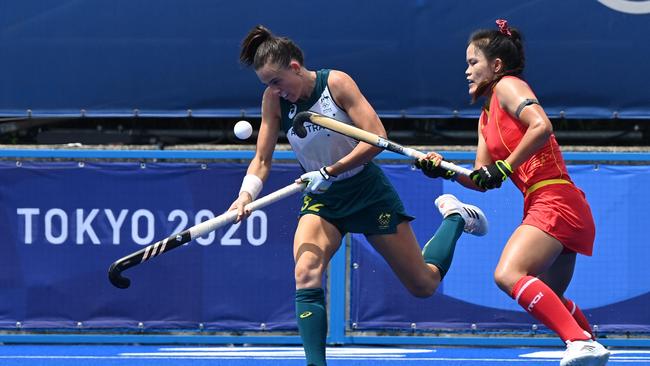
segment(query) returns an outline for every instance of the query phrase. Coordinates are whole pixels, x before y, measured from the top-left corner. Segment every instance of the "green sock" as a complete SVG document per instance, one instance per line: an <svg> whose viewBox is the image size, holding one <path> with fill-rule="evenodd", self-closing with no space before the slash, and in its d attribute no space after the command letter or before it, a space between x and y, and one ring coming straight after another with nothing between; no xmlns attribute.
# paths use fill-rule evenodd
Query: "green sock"
<svg viewBox="0 0 650 366"><path fill-rule="evenodd" d="M425 262L436 266L440 271L442 279L446 275L451 265L456 243L463 231L465 223L460 214L451 214L444 219L435 234L427 243L424 247L422 252Z"/></svg>
<svg viewBox="0 0 650 366"><path fill-rule="evenodd" d="M302 340L307 362L307 365L322 366L326 366L326 356L327 316L324 292L323 288L313 288L309 289L300 289L296 290L296 316L299 332Z"/></svg>

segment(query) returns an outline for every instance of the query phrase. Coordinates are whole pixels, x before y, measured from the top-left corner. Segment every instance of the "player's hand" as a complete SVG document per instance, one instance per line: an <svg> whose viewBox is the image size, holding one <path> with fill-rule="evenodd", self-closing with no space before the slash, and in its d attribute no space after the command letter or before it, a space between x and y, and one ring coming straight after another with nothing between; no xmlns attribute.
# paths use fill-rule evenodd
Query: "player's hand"
<svg viewBox="0 0 650 366"><path fill-rule="evenodd" d="M231 205L228 211L237 210L237 217L235 222L239 222L244 219L251 215L251 210L246 210L245 207L248 204L252 202L252 198L248 192L241 192L239 196Z"/></svg>
<svg viewBox="0 0 650 366"><path fill-rule="evenodd" d="M499 160L494 163L486 166L483 166L473 171L469 176L478 187L488 190L489 189L500 188L503 182L511 175L513 171L510 165L505 160Z"/></svg>
<svg viewBox="0 0 650 366"><path fill-rule="evenodd" d="M321 169L305 173L301 176L299 181L308 182L308 183L305 189L308 193L309 192L316 194L320 194L325 192L331 186L332 182L328 180L332 177L326 172L325 167L321 168Z"/></svg>
<svg viewBox="0 0 650 366"><path fill-rule="evenodd" d="M454 172L440 167L440 163L442 160L442 156L436 153L428 153L424 158L418 159L414 161L414 166L419 169L422 170L423 174L430 178L436 178L451 179L457 174Z"/></svg>

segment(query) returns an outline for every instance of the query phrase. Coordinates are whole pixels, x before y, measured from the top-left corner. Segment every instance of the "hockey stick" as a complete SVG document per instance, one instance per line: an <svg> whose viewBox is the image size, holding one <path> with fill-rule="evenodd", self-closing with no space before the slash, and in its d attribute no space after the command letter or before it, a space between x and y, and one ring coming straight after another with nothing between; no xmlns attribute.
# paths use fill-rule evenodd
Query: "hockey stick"
<svg viewBox="0 0 650 366"><path fill-rule="evenodd" d="M142 263L156 256L160 255L191 241L196 238L202 236L219 228L235 221L237 217L237 210L232 210L206 221L191 227L179 233L172 235L167 238L152 244L138 251L128 255L114 262L109 268L108 275L110 282L116 287L123 289L130 287L130 280L120 274L125 270ZM273 192L250 203L245 208L252 211L259 209L293 194L302 191L305 187L307 183L292 183L292 184Z"/></svg>
<svg viewBox="0 0 650 366"><path fill-rule="evenodd" d="M299 113L294 117L293 124L293 129L298 137L303 138L308 134L303 124L308 121L328 129L360 141L397 153L417 159L424 157L426 154L414 149L403 146L388 139L345 123L313 112L305 111ZM468 169L446 161L441 161L440 166L445 169L450 170L462 175L469 176L472 171Z"/></svg>

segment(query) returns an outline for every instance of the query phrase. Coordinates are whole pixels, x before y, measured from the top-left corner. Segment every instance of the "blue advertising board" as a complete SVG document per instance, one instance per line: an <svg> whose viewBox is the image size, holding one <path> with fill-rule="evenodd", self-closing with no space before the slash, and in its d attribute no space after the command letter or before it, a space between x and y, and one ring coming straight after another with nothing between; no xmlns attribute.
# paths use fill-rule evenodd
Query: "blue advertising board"
<svg viewBox="0 0 650 366"><path fill-rule="evenodd" d="M261 1L242 2L198 0L189 3L170 0L144 1L82 1L22 0L0 4L0 71L0 116L134 116L188 116L223 116L259 115L263 87L253 72L238 64L239 46L249 29L262 23L278 34L292 38L304 49L308 69L333 68L349 72L381 116L433 117L478 116L478 105L470 105L465 76L465 48L469 35L478 28L494 28L497 18L505 18L525 34L527 78L549 115L571 118L649 118L650 111L644 78L631 71L650 59L650 46L645 36L650 33L650 6L648 1L609 0L524 2L511 0L496 2L473 0L446 2L426 0L396 1L347 1L307 2L279 0L270 5Z"/></svg>
<svg viewBox="0 0 650 366"><path fill-rule="evenodd" d="M6 243L0 250L0 298L0 326L14 328L17 321L25 328L75 328L79 321L84 328L137 328L140 322L144 328L175 328L215 330L274 330L294 327L293 304L294 289L292 243L300 201L299 194L255 212L244 222L227 226L125 272L133 283L125 290L115 288L108 282L107 269L112 262L145 246L224 212L236 197L246 168L242 164L90 163L4 163L0 164L2 179L0 185L0 220ZM293 182L299 173L295 165L276 166L262 194L268 193Z"/></svg>
<svg viewBox="0 0 650 366"><path fill-rule="evenodd" d="M0 257L0 329L15 329L17 322L25 329L78 329L78 322L83 329L170 329L218 331L295 331L292 243L300 201L299 194L267 206L242 223L229 226L124 272L133 282L127 290L116 289L108 282L107 269L112 262L153 242L227 210L237 193L247 165L236 163L144 163L14 162L4 161L0 163L0 229L5 238ZM490 221L490 231L485 237L462 236L457 246L453 264L437 293L430 299L416 299L403 288L385 262L359 234L353 235L347 266L350 286L335 286L342 292L328 298L350 303L345 321L349 330L397 329L528 330L536 322L494 284L492 275L505 241L520 222L523 208L521 196L509 182L500 189L483 193L466 190L451 182L427 179L406 163L382 166L404 201L407 211L417 218L411 223L421 245L426 242L442 221L432 201L441 193L451 193L482 208ZM602 331L625 332L650 332L650 287L644 276L650 249L645 242L646 217L642 213L650 204L645 188L650 182L649 166L597 165L569 165L571 177L585 192L597 223L594 257L580 256L567 296L580 305L591 323ZM275 164L263 194L290 184L301 173L296 164ZM331 277L341 280L345 274Z"/></svg>
<svg viewBox="0 0 650 366"><path fill-rule="evenodd" d="M464 331L481 330L531 330L536 321L521 309L518 304L496 286L493 279L493 273L503 247L511 234L521 221L523 214L523 197L510 182L501 188L484 193L468 190L455 183L418 179L407 166L383 166L405 202L407 211L418 218L412 223L418 239L422 245L433 235L442 218L432 202L440 193L452 193L464 201L481 207L491 224L487 236L479 237L463 234L459 240L451 268L435 295L429 299L415 299L404 289L381 258L361 235L354 235L352 247L351 268L352 278L350 320L356 330L392 328L405 329L427 329L440 328ZM575 273L566 295L580 306L592 325L597 325L600 331L650 331L650 283L645 280L646 263L650 256L650 248L645 243L644 228L648 221L642 214L650 203L650 198L644 189L650 182L650 166L594 165L569 165L569 172L574 182L586 193L596 224L596 238L593 257L578 255Z"/></svg>

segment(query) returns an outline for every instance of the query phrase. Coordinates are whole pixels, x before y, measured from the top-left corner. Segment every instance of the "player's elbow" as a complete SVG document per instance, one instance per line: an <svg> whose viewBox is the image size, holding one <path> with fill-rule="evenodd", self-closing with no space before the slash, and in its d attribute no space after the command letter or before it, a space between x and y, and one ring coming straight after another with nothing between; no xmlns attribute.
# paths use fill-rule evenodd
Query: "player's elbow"
<svg viewBox="0 0 650 366"><path fill-rule="evenodd" d="M544 124L544 125L542 128L542 129L541 133L544 139L544 140L548 140L551 136L553 132L553 129L551 124L549 122L548 124Z"/></svg>
<svg viewBox="0 0 650 366"><path fill-rule="evenodd" d="M551 123L549 120L540 118L530 125L530 127L535 133L539 139L545 141L549 139L553 132L553 128Z"/></svg>
<svg viewBox="0 0 650 366"><path fill-rule="evenodd" d="M420 298L427 298L432 296L435 292L437 288L437 283L428 283L424 284L421 284L413 286L407 286L408 291L415 297Z"/></svg>

